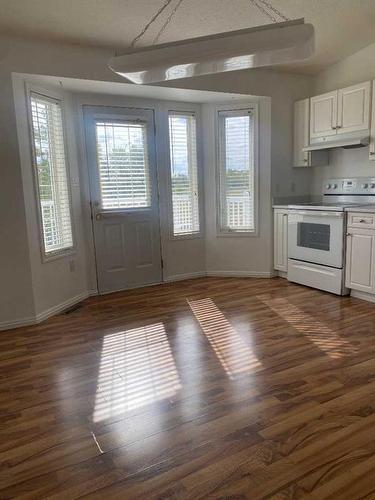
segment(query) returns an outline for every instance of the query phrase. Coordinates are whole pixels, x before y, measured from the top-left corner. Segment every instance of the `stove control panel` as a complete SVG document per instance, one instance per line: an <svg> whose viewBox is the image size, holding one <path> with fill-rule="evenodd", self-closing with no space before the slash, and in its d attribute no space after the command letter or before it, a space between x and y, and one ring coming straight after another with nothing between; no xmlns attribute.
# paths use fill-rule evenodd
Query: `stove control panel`
<svg viewBox="0 0 375 500"><path fill-rule="evenodd" d="M362 177L358 178L330 179L325 182L323 188L323 194L326 195L332 194L333 195L375 195L375 177Z"/></svg>

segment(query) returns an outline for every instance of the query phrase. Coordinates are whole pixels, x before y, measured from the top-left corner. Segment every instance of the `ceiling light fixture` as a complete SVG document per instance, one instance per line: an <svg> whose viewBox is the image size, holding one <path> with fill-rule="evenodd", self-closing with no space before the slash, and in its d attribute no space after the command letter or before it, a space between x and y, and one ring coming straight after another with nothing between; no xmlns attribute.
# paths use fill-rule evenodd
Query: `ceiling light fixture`
<svg viewBox="0 0 375 500"><path fill-rule="evenodd" d="M144 35L151 25L170 4L173 0L166 0L163 5L135 38L132 43L132 49L120 55L113 57L109 62L110 69L136 84L148 84L189 77L289 63L303 60L309 58L314 53L314 27L310 24L306 24L303 19L289 20L266 0L251 0L249 1L272 20L272 24L167 43L154 45L137 49L133 46ZM154 39L154 43L158 40L180 6L183 0L179 0Z"/></svg>

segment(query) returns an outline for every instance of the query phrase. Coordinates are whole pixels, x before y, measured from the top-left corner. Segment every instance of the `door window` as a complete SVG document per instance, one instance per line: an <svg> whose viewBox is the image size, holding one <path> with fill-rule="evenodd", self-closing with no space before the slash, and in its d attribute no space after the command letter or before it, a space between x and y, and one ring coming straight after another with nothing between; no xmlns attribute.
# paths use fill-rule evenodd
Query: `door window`
<svg viewBox="0 0 375 500"><path fill-rule="evenodd" d="M151 193L149 163L147 153L147 124L136 121L123 121L113 122L101 121L96 123L96 139L101 201L101 208L111 210L147 207L151 207Z"/></svg>
<svg viewBox="0 0 375 500"><path fill-rule="evenodd" d="M297 225L297 246L302 247L326 251L330 251L330 225L328 224L309 223L305 222L299 222Z"/></svg>

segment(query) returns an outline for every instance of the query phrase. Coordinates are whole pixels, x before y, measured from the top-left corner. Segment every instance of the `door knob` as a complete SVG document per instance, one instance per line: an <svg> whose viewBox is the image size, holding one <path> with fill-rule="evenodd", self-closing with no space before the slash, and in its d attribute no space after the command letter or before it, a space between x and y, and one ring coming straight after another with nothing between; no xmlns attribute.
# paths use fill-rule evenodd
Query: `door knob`
<svg viewBox="0 0 375 500"><path fill-rule="evenodd" d="M99 213L97 213L95 217L96 220L98 221L102 219L102 215Z"/></svg>

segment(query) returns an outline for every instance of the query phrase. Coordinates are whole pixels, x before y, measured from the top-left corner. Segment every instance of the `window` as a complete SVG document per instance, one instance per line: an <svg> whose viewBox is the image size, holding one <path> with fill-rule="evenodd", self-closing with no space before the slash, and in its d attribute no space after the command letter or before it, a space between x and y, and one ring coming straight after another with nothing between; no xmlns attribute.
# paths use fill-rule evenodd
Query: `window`
<svg viewBox="0 0 375 500"><path fill-rule="evenodd" d="M255 232L255 161L254 136L255 128L255 109L248 109L244 110L218 111L219 150L219 221L220 231L224 233L242 232L244 233Z"/></svg>
<svg viewBox="0 0 375 500"><path fill-rule="evenodd" d="M171 175L172 200L173 222L173 235L176 236L198 234L200 230L199 211L198 184L197 154L196 141L196 120L194 114L169 112L170 163Z"/></svg>
<svg viewBox="0 0 375 500"><path fill-rule="evenodd" d="M101 209L123 209L147 207L151 206L151 193L149 169L149 164L147 154L147 124L139 121L130 121L106 122L96 122L96 131L97 153L101 195Z"/></svg>
<svg viewBox="0 0 375 500"><path fill-rule="evenodd" d="M44 254L48 256L68 250L73 247L73 241L71 215L71 205L68 180L67 162L64 141L62 105L60 101L32 92L30 96L33 152L33 161L36 175L42 231Z"/></svg>

